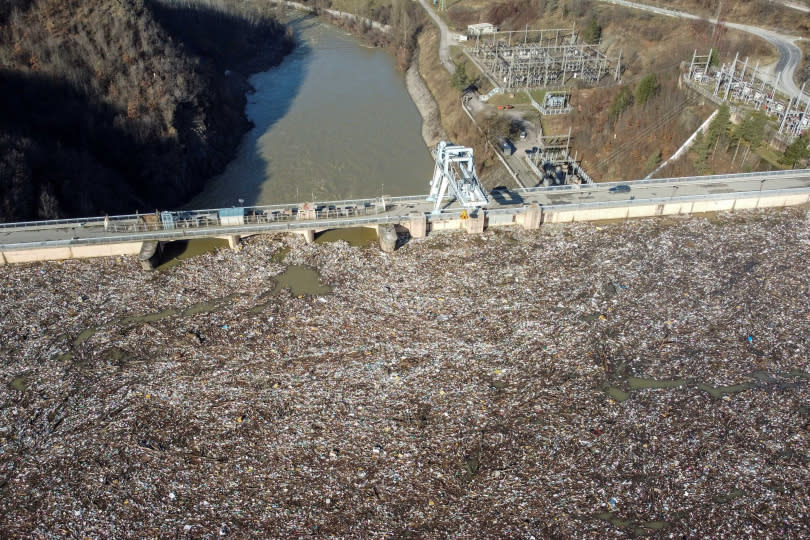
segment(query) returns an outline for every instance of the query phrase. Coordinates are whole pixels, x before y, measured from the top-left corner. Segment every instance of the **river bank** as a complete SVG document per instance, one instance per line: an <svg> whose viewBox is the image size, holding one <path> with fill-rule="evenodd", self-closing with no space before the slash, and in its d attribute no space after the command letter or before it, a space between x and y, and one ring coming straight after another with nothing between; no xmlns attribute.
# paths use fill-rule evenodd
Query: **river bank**
<svg viewBox="0 0 810 540"><path fill-rule="evenodd" d="M441 117L437 103L419 72L418 65L418 53L414 53L405 75L407 89L422 118L422 136L427 147L432 149L439 141L448 138L441 124ZM330 16L327 20L342 19L368 26L379 32L387 34L391 33L391 27L366 18L362 18L350 13L328 9L322 11ZM288 1L275 1L280 5L303 12L318 14L317 10L304 4ZM344 25L340 27L349 31L359 39L365 37L356 33L351 25Z"/></svg>
<svg viewBox="0 0 810 540"><path fill-rule="evenodd" d="M735 536L808 536L809 374L810 274L801 270L810 256L810 232L806 208L711 217L484 231L483 235L441 234L411 240L393 254L336 243L306 245L298 236L270 235L246 239L243 249L204 254L163 271L143 273L135 257L0 267L1 364L0 369L0 528L12 536L288 536L619 537L644 534L707 537L719 530ZM289 278L305 270L304 283Z"/></svg>
<svg viewBox="0 0 810 540"><path fill-rule="evenodd" d="M411 64L406 73L406 85L410 96L419 111L422 121L422 136L425 143L430 149L434 148L440 140L447 140L447 135L441 123L440 111L437 103L419 72L418 61L419 55L415 53Z"/></svg>

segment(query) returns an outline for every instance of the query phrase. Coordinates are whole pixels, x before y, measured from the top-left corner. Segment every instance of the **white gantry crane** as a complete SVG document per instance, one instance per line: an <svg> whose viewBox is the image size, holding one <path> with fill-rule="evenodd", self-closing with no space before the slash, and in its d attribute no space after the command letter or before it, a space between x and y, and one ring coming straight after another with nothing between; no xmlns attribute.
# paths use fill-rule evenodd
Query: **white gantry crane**
<svg viewBox="0 0 810 540"><path fill-rule="evenodd" d="M430 193L427 200L434 202L433 214L439 214L442 201L448 189L453 197L466 209L473 209L487 205L489 200L476 175L473 157L473 148L457 146L445 141L441 141L435 151L435 165L433 177L430 184Z"/></svg>

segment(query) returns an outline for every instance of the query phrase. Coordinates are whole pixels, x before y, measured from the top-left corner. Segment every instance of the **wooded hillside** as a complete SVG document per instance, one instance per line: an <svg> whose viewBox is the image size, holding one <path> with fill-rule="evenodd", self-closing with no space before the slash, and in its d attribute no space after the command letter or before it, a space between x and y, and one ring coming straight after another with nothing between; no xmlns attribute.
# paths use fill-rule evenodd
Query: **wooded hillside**
<svg viewBox="0 0 810 540"><path fill-rule="evenodd" d="M249 125L244 113L248 74L277 64L294 46L292 34L269 14L251 10L229 0L175 3L153 0L15 0L0 7L0 97L5 105L0 116L0 219L5 221L152 210L177 206L201 188L205 180L223 169Z"/></svg>

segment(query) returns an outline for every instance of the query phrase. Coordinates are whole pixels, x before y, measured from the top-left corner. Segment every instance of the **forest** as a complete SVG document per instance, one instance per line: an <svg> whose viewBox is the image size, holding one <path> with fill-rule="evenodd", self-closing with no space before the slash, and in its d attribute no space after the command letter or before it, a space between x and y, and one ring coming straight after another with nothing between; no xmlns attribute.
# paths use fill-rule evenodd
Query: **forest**
<svg viewBox="0 0 810 540"><path fill-rule="evenodd" d="M0 6L0 96L6 105L0 117L0 222L123 213L178 206L201 189L206 179L221 171L232 156L242 135L251 127L244 113L248 75L279 63L295 44L293 34L270 13L229 0L171 2L166 0L13 0Z"/></svg>

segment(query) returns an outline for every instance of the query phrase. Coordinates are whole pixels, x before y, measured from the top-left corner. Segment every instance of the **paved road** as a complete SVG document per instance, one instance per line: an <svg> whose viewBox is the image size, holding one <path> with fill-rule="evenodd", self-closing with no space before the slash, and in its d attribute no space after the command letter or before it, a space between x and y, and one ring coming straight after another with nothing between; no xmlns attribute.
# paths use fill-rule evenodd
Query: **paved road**
<svg viewBox="0 0 810 540"><path fill-rule="evenodd" d="M795 72L802 57L801 49L795 43L800 37L783 34L754 26L728 22L723 23L728 27L755 35L774 45L779 51L780 59L776 67L776 72L782 72L779 84L780 90L791 96L797 96L800 92L800 88L794 83ZM646 11L666 16L696 20L703 20L703 17L688 13L625 0L599 0L603 2ZM704 19L715 24L715 18Z"/></svg>
<svg viewBox="0 0 810 540"><path fill-rule="evenodd" d="M42 223L34 225L12 227L0 224L0 249L8 249L54 245L66 245L105 242L141 241L145 239L167 240L265 232L280 232L299 229L317 229L390 222L407 222L411 213L430 213L434 205L421 197L396 197L387 201L385 210L374 208L361 214L357 213L352 216L311 220L265 221L228 226L217 223L146 232L132 229L137 220L132 216L111 218L110 229L105 231L102 217L68 223ZM532 204L550 207L577 204L626 205L656 199L691 201L704 196L748 192L764 192L785 189L797 189L810 190L810 169L775 173L753 173L745 175L707 177L686 179L678 178L662 180L599 184L591 186L510 190L493 194L488 210L519 208ZM461 209L448 201L445 211L455 216ZM627 185L629 190L610 190L619 185Z"/></svg>
<svg viewBox="0 0 810 540"><path fill-rule="evenodd" d="M810 6L797 3L788 1L783 1L782 4L789 8L793 9L807 13L810 13Z"/></svg>
<svg viewBox="0 0 810 540"><path fill-rule="evenodd" d="M451 40L451 35L448 27L434 11L428 0L419 0L421 4L427 13L440 29L440 36L439 55L440 61L447 71L451 74L455 74L455 64L452 62L449 48Z"/></svg>

